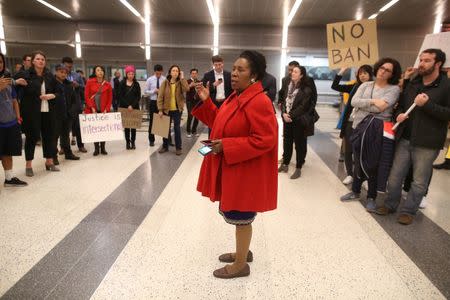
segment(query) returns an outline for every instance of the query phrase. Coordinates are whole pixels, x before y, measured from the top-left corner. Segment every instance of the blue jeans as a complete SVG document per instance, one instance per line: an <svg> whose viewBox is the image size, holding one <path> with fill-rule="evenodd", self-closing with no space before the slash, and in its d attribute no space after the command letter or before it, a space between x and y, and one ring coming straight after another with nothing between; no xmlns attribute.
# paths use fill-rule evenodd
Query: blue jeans
<svg viewBox="0 0 450 300"><path fill-rule="evenodd" d="M408 140L401 139L397 145L392 168L389 176L387 188L387 196L384 205L388 208L395 211L399 205L401 197L402 186L411 165L413 169L413 181L409 192L405 201L400 209L401 214L415 215L422 199L426 193L429 183L430 177L432 173L432 165L439 153L439 149L434 149L412 146Z"/></svg>
<svg viewBox="0 0 450 300"><path fill-rule="evenodd" d="M175 140L175 145L177 150L181 150L182 148L181 131L180 127L181 119L181 113L178 109L174 111L169 111L169 115L171 119L171 123L173 119L174 126ZM169 141L167 138L163 138L163 147L168 150L169 145ZM170 128L169 130L169 136L170 134Z"/></svg>

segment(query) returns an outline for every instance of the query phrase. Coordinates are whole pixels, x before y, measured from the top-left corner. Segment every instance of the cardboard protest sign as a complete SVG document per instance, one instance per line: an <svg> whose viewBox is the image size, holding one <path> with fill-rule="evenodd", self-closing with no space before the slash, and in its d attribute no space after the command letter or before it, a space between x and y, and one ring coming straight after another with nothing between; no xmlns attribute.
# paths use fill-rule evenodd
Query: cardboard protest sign
<svg viewBox="0 0 450 300"><path fill-rule="evenodd" d="M164 115L160 117L159 114L154 113L153 116L152 130L151 132L152 134L160 136L164 138L168 138L169 134L170 124L170 117L165 115Z"/></svg>
<svg viewBox="0 0 450 300"><path fill-rule="evenodd" d="M122 122L120 113L100 113L96 114L79 114L81 135L83 144L84 143L107 141L120 140L124 139L123 134Z"/></svg>
<svg viewBox="0 0 450 300"><path fill-rule="evenodd" d="M126 108L120 108L117 110L121 113L122 123L123 128L129 128L140 129L142 124L142 121L143 111L135 109L134 108L131 112Z"/></svg>
<svg viewBox="0 0 450 300"><path fill-rule="evenodd" d="M435 48L440 49L445 53L446 53L447 58L446 62L443 67L446 68L450 68L450 59L448 59L450 55L450 32L440 32L442 33L432 34L427 34L425 37L417 57L414 66L414 68L418 68L419 62L419 57L423 50L431 48Z"/></svg>
<svg viewBox="0 0 450 300"><path fill-rule="evenodd" d="M358 67L364 64L373 65L378 59L378 46L377 35L376 20L357 20L355 21L343 22L327 24L327 41L328 49L329 69L335 69L345 67Z"/></svg>

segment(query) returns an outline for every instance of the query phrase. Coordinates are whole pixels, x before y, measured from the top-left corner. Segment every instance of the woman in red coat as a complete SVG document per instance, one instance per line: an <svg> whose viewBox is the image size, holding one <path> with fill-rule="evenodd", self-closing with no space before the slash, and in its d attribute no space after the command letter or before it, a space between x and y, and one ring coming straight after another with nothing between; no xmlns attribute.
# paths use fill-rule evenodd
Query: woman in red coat
<svg viewBox="0 0 450 300"><path fill-rule="evenodd" d="M84 112L88 114L93 113L105 113L110 112L111 107L112 103L112 88L109 82L105 81L105 71L104 67L100 66L95 66L92 74L86 84L85 91L85 100L86 106ZM95 156L99 155L101 147L101 154L107 155L105 147L105 142L94 142L95 150L93 154Z"/></svg>
<svg viewBox="0 0 450 300"><path fill-rule="evenodd" d="M277 174L278 126L270 99L265 94L260 81L265 74L266 62L263 55L255 51L244 51L234 63L231 80L232 87L234 91L223 104L220 109L215 106L209 96L209 89L201 84L196 85L197 92L202 102L193 109L192 114L211 128L211 141L212 154L205 156L201 169L197 188L204 196L208 197L213 201L220 201L220 211L226 222L236 226L236 252L223 254L219 257L219 261L234 263L214 271L213 275L220 278L230 278L246 276L250 275L250 269L247 263L253 261L253 255L249 249L252 233L252 224L257 212L263 212L276 209L277 203Z"/></svg>

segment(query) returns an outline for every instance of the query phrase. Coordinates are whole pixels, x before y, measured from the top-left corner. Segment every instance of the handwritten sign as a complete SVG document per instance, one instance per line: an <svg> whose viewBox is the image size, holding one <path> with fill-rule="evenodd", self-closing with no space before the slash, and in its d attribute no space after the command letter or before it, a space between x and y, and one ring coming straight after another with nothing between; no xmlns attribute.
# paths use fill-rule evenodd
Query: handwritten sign
<svg viewBox="0 0 450 300"><path fill-rule="evenodd" d="M130 111L126 108L119 108L118 110L121 114L122 120L122 124L123 128L129 128L140 129L142 124L142 120L143 112L140 110L134 109Z"/></svg>
<svg viewBox="0 0 450 300"><path fill-rule="evenodd" d="M81 135L83 144L84 143L107 141L120 140L124 139L123 134L121 115L120 113L107 113L105 114L100 113L96 114L79 114Z"/></svg>
<svg viewBox="0 0 450 300"><path fill-rule="evenodd" d="M418 68L420 54L425 50L431 48L435 48L440 49L445 53L447 58L446 63L442 66L445 68L450 68L450 58L449 60L450 52L450 32L441 32L443 33L431 34L427 34L425 37L414 65L415 68Z"/></svg>
<svg viewBox="0 0 450 300"><path fill-rule="evenodd" d="M358 67L364 64L374 64L378 59L378 44L377 37L376 20L356 20L358 21L341 22L337 23L327 24L327 35L328 49L329 69L335 69L345 67Z"/></svg>

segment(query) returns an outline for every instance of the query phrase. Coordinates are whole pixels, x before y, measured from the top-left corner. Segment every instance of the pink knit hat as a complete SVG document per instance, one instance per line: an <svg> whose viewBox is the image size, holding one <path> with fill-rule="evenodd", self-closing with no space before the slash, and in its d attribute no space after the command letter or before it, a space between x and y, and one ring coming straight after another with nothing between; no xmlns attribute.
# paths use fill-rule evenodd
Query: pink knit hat
<svg viewBox="0 0 450 300"><path fill-rule="evenodd" d="M135 73L135 67L132 65L128 65L126 66L125 67L125 74L129 74L127 73L131 72Z"/></svg>

